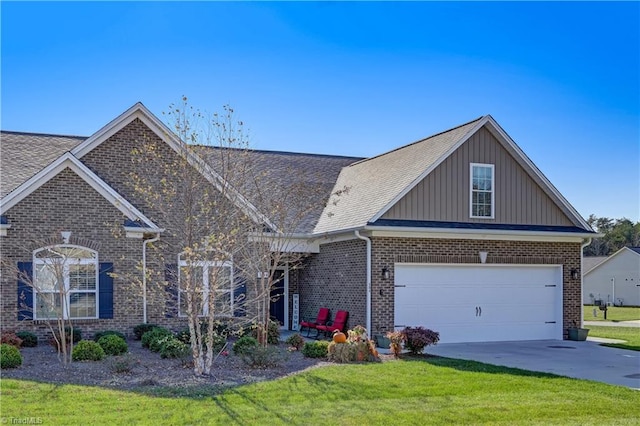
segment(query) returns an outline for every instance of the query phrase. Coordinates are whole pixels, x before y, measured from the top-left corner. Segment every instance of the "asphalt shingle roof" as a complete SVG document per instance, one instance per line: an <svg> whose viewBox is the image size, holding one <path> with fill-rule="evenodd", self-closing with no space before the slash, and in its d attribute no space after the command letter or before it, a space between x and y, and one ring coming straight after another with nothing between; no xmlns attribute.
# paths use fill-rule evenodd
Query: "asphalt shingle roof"
<svg viewBox="0 0 640 426"><path fill-rule="evenodd" d="M347 189L345 193L332 199L325 209L313 233L322 233L364 226L380 211L463 138L483 117L473 121L378 156L363 160L343 168L334 187L334 192Z"/></svg>
<svg viewBox="0 0 640 426"><path fill-rule="evenodd" d="M223 158L234 158L247 166L247 176L259 178L261 187L270 187L270 195L266 197L269 201L261 200L250 180L241 179L240 182L249 183L238 187L239 182L231 182L257 209L279 225L278 218L271 217L270 207L265 204L278 198L296 204L288 212L293 215L295 208L300 207L304 213L304 217L287 218L295 228L287 227L284 232L310 233L318 221L338 176L342 168L363 159L359 157L352 157L272 151L252 150L224 149L228 156L220 155L221 148L199 146L195 151L215 170L220 172Z"/></svg>
<svg viewBox="0 0 640 426"><path fill-rule="evenodd" d="M7 131L1 131L0 136L0 198L5 196L63 154L88 138L77 136L67 136Z"/></svg>

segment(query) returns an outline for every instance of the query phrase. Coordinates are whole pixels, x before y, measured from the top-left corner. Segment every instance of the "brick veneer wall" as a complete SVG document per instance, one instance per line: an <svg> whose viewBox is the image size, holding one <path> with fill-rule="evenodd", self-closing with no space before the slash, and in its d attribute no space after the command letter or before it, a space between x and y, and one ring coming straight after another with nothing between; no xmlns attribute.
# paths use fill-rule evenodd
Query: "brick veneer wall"
<svg viewBox="0 0 640 426"><path fill-rule="evenodd" d="M300 319L315 319L320 307L329 307L332 319L338 310L346 310L350 313L347 326L366 325L366 243L361 240L352 240L326 244L322 245L318 254L311 255L296 273L294 280L290 280L290 293L296 288L300 295ZM291 281L296 281L293 286Z"/></svg>
<svg viewBox="0 0 640 426"><path fill-rule="evenodd" d="M372 328L376 331L388 331L393 329L394 305L394 266L395 262L412 263L480 263L478 252L488 251L487 263L530 264L558 264L563 266L563 328L566 339L566 329L575 323L580 324L582 306L581 301L581 281L571 279L570 272L573 268L579 269L581 256L579 243L475 240L451 239L372 238ZM384 266L390 270L390 278L384 281L380 272Z"/></svg>
<svg viewBox="0 0 640 426"><path fill-rule="evenodd" d="M125 216L68 168L59 174L9 210L6 215L11 226L6 236L1 238L3 265L1 286L2 300L2 330L33 331L43 337L49 334L46 324L40 321L17 321L17 288L16 267L18 261L32 261L32 251L47 244L62 244L61 231L72 231L70 243L97 249L99 262L113 262L115 274L134 270L141 257L142 241L124 238L122 227ZM120 276L114 279L114 319L74 320L74 324L79 327L89 336L96 330L116 329L131 335L131 326L142 322L141 287Z"/></svg>

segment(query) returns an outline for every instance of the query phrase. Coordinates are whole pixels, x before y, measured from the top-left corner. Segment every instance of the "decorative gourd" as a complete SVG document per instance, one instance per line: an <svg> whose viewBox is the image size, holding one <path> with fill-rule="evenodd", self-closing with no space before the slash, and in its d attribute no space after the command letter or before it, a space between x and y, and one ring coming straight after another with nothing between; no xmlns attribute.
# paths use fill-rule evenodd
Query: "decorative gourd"
<svg viewBox="0 0 640 426"><path fill-rule="evenodd" d="M333 335L333 341L336 343L345 343L347 339L345 334L339 331L335 331Z"/></svg>

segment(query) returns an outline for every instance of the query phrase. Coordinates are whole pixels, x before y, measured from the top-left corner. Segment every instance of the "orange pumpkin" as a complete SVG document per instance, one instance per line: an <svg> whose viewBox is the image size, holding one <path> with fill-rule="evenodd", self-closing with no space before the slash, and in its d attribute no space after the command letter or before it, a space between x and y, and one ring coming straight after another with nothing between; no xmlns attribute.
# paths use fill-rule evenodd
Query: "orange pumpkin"
<svg viewBox="0 0 640 426"><path fill-rule="evenodd" d="M339 331L335 331L333 335L333 341L336 343L345 343L347 339L345 334Z"/></svg>

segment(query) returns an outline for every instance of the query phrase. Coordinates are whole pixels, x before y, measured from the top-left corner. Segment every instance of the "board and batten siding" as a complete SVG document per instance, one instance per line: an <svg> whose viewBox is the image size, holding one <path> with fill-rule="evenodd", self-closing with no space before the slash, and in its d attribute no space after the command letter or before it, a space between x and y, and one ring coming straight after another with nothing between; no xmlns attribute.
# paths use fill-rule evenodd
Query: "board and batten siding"
<svg viewBox="0 0 640 426"><path fill-rule="evenodd" d="M484 126L438 166L384 214L383 219L471 222L488 222L516 224L572 226L572 222L567 216L502 145L498 141ZM495 218L470 218L470 163L495 164Z"/></svg>

